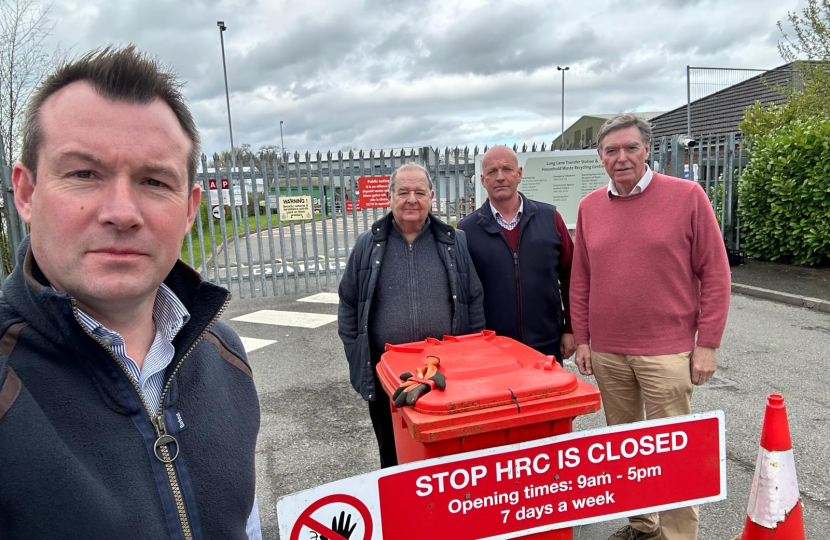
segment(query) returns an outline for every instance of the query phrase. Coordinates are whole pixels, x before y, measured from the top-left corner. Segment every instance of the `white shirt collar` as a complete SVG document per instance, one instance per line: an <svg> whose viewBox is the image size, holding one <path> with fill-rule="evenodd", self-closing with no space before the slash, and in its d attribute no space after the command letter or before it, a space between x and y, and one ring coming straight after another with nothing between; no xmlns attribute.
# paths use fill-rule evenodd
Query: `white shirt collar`
<svg viewBox="0 0 830 540"><path fill-rule="evenodd" d="M496 218L500 217L504 219L500 212L494 207L491 201L490 207L494 217ZM520 204L516 216L521 216L523 212L523 203L524 199L520 195Z"/></svg>
<svg viewBox="0 0 830 540"><path fill-rule="evenodd" d="M646 171L642 177L632 190L629 195L632 195L640 193L645 190L651 181L654 173L646 163ZM607 191L608 196L610 199L612 195L617 196L621 196L616 187L613 180L609 180Z"/></svg>

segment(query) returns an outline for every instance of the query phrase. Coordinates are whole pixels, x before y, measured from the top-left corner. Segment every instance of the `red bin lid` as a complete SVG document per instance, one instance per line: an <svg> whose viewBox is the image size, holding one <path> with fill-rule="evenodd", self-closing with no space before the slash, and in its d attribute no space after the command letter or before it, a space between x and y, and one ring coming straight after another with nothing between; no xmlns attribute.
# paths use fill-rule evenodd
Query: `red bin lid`
<svg viewBox="0 0 830 540"><path fill-rule="evenodd" d="M563 369L555 360L515 340L497 335L492 331L485 330L479 333L462 336L444 336L443 340L428 338L424 341L395 345L388 344L378 367L379 376L389 396L400 383L400 374L414 371L417 367L426 365L426 356L437 356L440 360L439 370L444 373L447 383L446 390L429 392L417 400L414 409L420 413L435 415L447 415L513 404L521 404L573 392L579 388L579 381L575 375Z"/></svg>

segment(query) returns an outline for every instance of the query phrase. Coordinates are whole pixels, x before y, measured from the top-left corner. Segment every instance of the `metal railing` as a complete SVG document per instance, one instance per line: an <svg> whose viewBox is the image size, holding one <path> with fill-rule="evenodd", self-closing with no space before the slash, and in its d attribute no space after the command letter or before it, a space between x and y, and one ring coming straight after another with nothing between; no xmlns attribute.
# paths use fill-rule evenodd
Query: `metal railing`
<svg viewBox="0 0 830 540"><path fill-rule="evenodd" d="M651 159L656 171L699 182L708 195L719 222L722 234L727 245L740 250L740 220L737 212L738 204L738 183L748 160L748 153L751 148L750 141L738 133L701 135L694 137L690 143L683 144L683 136L662 137L659 141L652 141Z"/></svg>
<svg viewBox="0 0 830 540"><path fill-rule="evenodd" d="M434 185L433 214L453 225L477 206L475 199L475 158L486 149L420 147L406 149L294 154L237 155L233 171L228 156L203 156L197 181L202 188L202 207L182 246L182 259L199 271L206 280L223 285L242 298L336 289L356 237L387 213L388 208L359 208L359 177L387 176L402 163L417 161L429 169ZM746 144L739 134L717 134L698 137L696 145L684 148L678 136L652 141L650 162L657 171L699 182L709 195L728 245L740 247L740 224L736 217L737 199L736 186L745 163ZM16 250L28 231L15 210L10 167L0 159L0 179L2 183L2 230L8 268L17 263ZM278 206L280 196L310 195L313 211L309 220L281 221ZM513 147L517 152L548 152L545 144ZM7 275L0 266L0 280ZM227 189L221 189L223 179L227 180Z"/></svg>

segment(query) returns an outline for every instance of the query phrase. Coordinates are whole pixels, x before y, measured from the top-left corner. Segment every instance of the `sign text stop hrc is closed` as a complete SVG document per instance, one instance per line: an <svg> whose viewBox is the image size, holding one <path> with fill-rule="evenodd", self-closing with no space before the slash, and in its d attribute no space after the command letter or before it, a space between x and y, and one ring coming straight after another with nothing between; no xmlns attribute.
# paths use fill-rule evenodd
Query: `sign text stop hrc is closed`
<svg viewBox="0 0 830 540"><path fill-rule="evenodd" d="M568 441L465 461L379 478L383 538L399 538L405 531L397 529L415 515L422 522L447 525L443 532L458 540L472 540L561 523L588 520L593 517L624 513L634 510L715 496L721 492L717 418L687 424L659 426ZM429 540L434 539L435 528L408 527L406 538Z"/></svg>

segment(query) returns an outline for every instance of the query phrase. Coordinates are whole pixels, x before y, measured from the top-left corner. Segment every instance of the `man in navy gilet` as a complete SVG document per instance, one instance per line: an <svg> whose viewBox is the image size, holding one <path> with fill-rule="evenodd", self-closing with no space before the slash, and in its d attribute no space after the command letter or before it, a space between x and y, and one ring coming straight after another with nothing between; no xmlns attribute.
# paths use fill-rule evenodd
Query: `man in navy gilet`
<svg viewBox="0 0 830 540"><path fill-rule="evenodd" d="M573 241L561 216L554 206L527 198L517 190L523 174L515 152L506 146L495 146L487 151L482 158L481 181L489 197L480 208L460 221L457 226L466 232L470 254L483 287L486 327L500 335L515 339L545 354L555 356L560 363L573 354L575 347L570 323L568 295L573 249Z"/></svg>

